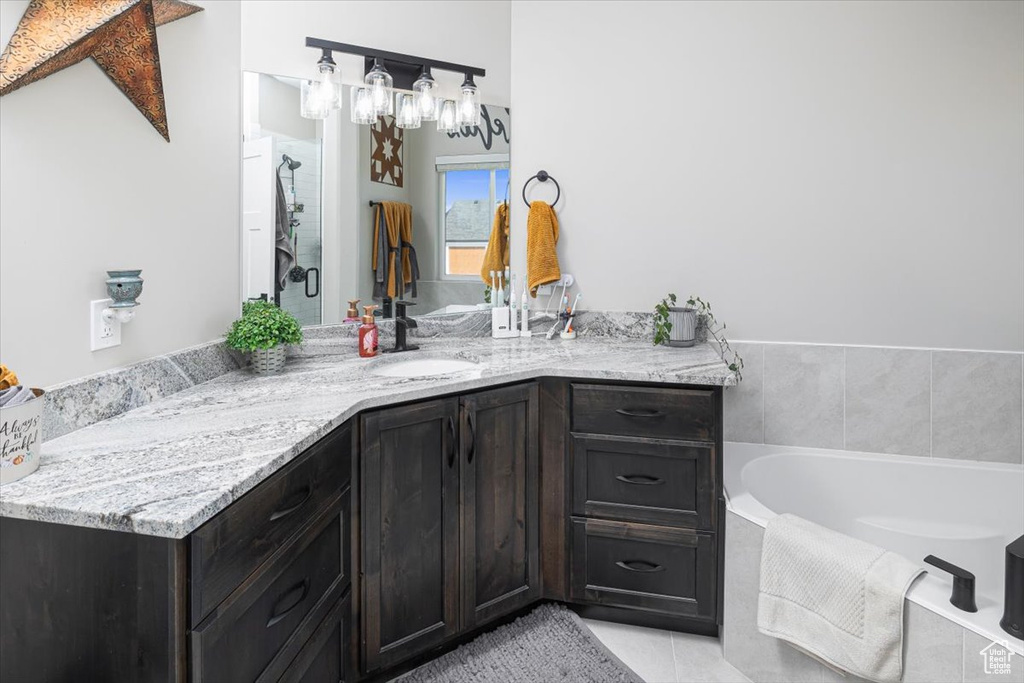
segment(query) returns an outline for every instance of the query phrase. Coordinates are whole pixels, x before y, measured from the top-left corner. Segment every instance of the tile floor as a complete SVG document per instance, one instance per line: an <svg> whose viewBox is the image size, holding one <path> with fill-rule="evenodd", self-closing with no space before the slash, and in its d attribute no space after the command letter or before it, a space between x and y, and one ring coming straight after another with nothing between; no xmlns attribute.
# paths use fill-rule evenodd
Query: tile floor
<svg viewBox="0 0 1024 683"><path fill-rule="evenodd" d="M601 621L585 619L586 624L601 642L648 683L749 683L749 679L724 660L720 640L708 637Z"/></svg>

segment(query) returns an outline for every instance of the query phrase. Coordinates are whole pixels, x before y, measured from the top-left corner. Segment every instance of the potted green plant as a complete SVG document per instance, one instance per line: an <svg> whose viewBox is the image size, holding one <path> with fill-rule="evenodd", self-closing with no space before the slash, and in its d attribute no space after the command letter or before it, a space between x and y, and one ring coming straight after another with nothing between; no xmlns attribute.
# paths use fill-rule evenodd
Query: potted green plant
<svg viewBox="0 0 1024 683"><path fill-rule="evenodd" d="M690 347L694 345L695 341L697 321L696 311L689 306L685 307L676 307L677 298L675 293L671 293L655 306L654 325L655 336L654 341L655 345L665 344L669 346L684 347Z"/></svg>
<svg viewBox="0 0 1024 683"><path fill-rule="evenodd" d="M285 361L285 345L301 343L303 337L301 327L293 315L271 302L263 301L248 301L243 304L242 316L233 323L227 335L226 342L229 347L251 354L251 365L257 374L267 374L279 372L283 368Z"/></svg>

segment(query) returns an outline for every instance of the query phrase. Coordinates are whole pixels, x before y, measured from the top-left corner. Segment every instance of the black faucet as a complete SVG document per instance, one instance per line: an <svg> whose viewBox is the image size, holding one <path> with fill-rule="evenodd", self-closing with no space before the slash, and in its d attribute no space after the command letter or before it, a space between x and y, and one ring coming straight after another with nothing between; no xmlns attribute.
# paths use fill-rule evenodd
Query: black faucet
<svg viewBox="0 0 1024 683"><path fill-rule="evenodd" d="M414 329L418 327L417 322L406 315L406 307L415 305L415 302L400 300L395 301L396 314L395 321L395 347L388 352L398 352L416 350L418 346L407 344L407 333L409 329Z"/></svg>
<svg viewBox="0 0 1024 683"><path fill-rule="evenodd" d="M1006 547L1004 586L1005 595L1004 612L1000 625L1004 630L1017 638L1024 638L1024 534Z"/></svg>
<svg viewBox="0 0 1024 683"><path fill-rule="evenodd" d="M975 575L969 571L929 554L923 561L951 574L953 578L953 588L950 603L961 610L974 613L978 611L975 599Z"/></svg>

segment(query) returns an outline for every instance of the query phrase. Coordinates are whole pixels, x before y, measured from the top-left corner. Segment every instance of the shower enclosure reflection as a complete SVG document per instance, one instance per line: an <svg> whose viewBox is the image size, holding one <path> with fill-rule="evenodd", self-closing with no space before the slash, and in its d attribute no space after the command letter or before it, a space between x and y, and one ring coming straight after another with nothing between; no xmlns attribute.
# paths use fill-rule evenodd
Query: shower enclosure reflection
<svg viewBox="0 0 1024 683"><path fill-rule="evenodd" d="M320 324L322 320L321 271L322 245L321 199L322 183L322 123L299 116L299 80L246 72L243 80L244 134L243 150L242 299L266 299L274 301L293 314L302 325Z"/></svg>

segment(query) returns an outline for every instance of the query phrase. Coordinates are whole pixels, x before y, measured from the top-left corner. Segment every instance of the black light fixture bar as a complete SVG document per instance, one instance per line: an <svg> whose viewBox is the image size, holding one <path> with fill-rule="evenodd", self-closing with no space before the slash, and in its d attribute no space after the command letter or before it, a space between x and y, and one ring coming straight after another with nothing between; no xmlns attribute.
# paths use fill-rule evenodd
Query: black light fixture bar
<svg viewBox="0 0 1024 683"><path fill-rule="evenodd" d="M486 73L485 69L471 66L387 51L310 37L306 37L306 46L317 49L334 51L361 56L369 60L378 59L388 62L396 62L422 68L433 68L475 76L484 77Z"/></svg>

